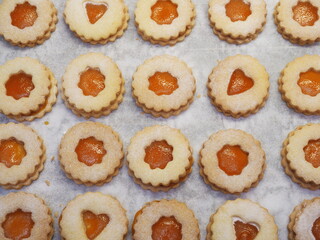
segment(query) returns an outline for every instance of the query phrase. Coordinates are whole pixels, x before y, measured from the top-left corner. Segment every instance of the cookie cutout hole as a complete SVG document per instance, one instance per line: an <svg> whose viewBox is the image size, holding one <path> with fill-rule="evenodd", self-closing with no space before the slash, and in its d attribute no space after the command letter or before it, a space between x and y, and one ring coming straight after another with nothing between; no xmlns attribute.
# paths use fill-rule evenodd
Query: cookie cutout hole
<svg viewBox="0 0 320 240"><path fill-rule="evenodd" d="M0 140L0 163L4 163L7 168L10 168L15 165L20 165L23 159L26 155L26 151L24 147L24 143L14 138L10 138L5 140Z"/></svg>
<svg viewBox="0 0 320 240"><path fill-rule="evenodd" d="M307 26L313 26L315 23L319 18L318 12L318 8L314 6L309 2L305 2L299 1L296 6L295 5L292 9L293 13L293 19L297 22L302 26L304 27Z"/></svg>
<svg viewBox="0 0 320 240"><path fill-rule="evenodd" d="M95 164L99 164L101 163L104 156L106 155L107 151L105 150L103 142L98 140L97 139L93 137L89 137L89 138L82 139L79 141L77 146L75 150L76 153L79 161L87 165L87 166L91 166Z"/></svg>
<svg viewBox="0 0 320 240"><path fill-rule="evenodd" d="M102 18L108 9L108 5L103 3L101 5L100 3L86 2L85 5L87 16L91 24L94 24Z"/></svg>
<svg viewBox="0 0 320 240"><path fill-rule="evenodd" d="M318 140L310 140L307 145L303 148L305 155L305 160L310 163L311 163L314 168L318 168L320 165L320 139L316 139Z"/></svg>
<svg viewBox="0 0 320 240"><path fill-rule="evenodd" d="M145 156L144 161L149 165L151 169L155 169L157 168L164 169L167 165L169 162L173 160L173 154L172 156L173 148L173 147L166 142L168 141L163 140L161 141L155 141L145 148Z"/></svg>
<svg viewBox="0 0 320 240"><path fill-rule="evenodd" d="M225 145L217 152L218 164L219 168L225 172L228 176L239 175L241 174L243 169L248 165L248 153L242 150L240 146L239 145L233 146L229 145Z"/></svg>
<svg viewBox="0 0 320 240"><path fill-rule="evenodd" d="M17 4L14 10L10 13L11 19L11 24L16 27L20 29L24 29L24 28L33 26L38 17L37 11L37 7L32 5L28 2L24 2L23 4Z"/></svg>
<svg viewBox="0 0 320 240"><path fill-rule="evenodd" d="M166 24L171 24L175 18L176 19L178 17L178 13L177 8L178 8L177 4L172 3L172 1L168 0L158 0L151 8L151 13L152 11L151 18L151 19L155 21L156 23L161 25Z"/></svg>
<svg viewBox="0 0 320 240"><path fill-rule="evenodd" d="M241 21L246 21L246 20L252 13L250 7L250 3L247 3L243 0L230 0L228 4L227 3L225 7L226 9L226 14L230 19L232 22Z"/></svg>
<svg viewBox="0 0 320 240"><path fill-rule="evenodd" d="M306 72L300 73L300 77L298 81L298 84L301 89L302 93L307 95L314 96L315 96L320 93L320 72L313 69L311 69Z"/></svg>
<svg viewBox="0 0 320 240"><path fill-rule="evenodd" d="M14 212L10 213L6 215L5 220L2 224L2 229L3 227L5 237L9 239L16 240L21 240L30 237L32 229L34 225L34 221L32 219L32 213L28 212L25 212L20 209L19 209Z"/></svg>
<svg viewBox="0 0 320 240"><path fill-rule="evenodd" d="M152 91L157 95L159 96L162 95L170 95L179 87L177 78L176 78L169 73L167 72L156 72L153 76L149 77L148 82L149 80L149 85L148 89Z"/></svg>
<svg viewBox="0 0 320 240"><path fill-rule="evenodd" d="M254 223L245 223L241 218L237 217L233 217L233 222L236 238L236 240L254 240L257 235L258 235L259 231L259 225L258 225Z"/></svg>
<svg viewBox="0 0 320 240"><path fill-rule="evenodd" d="M78 84L78 86L82 91L85 96L91 96L96 97L105 87L105 77L101 72L99 69L92 68L88 68L88 69L81 73L80 76L80 80Z"/></svg>
<svg viewBox="0 0 320 240"><path fill-rule="evenodd" d="M90 211L84 211L82 214L83 220L85 227L86 231L86 235L89 240L92 240L96 238L105 228L108 224L110 220L107 214L101 214L97 215Z"/></svg>
<svg viewBox="0 0 320 240"><path fill-rule="evenodd" d="M254 82L251 78L247 77L243 71L239 69L236 69L232 74L228 85L227 94L230 95L235 95L240 94L252 88L254 84Z"/></svg>
<svg viewBox="0 0 320 240"><path fill-rule="evenodd" d="M24 97L29 97L31 92L35 87L32 81L32 76L23 72L18 72L20 73L13 74L11 75L5 84L6 91L6 95L12 97L16 100L18 100Z"/></svg>
<svg viewBox="0 0 320 240"><path fill-rule="evenodd" d="M320 217L318 218L314 221L311 231L312 229L312 233L315 239L315 240L319 240L320 238Z"/></svg>
<svg viewBox="0 0 320 240"><path fill-rule="evenodd" d="M171 217L161 217L156 223L152 225L152 240L181 240L182 238L182 225L178 222L174 216L169 216Z"/></svg>

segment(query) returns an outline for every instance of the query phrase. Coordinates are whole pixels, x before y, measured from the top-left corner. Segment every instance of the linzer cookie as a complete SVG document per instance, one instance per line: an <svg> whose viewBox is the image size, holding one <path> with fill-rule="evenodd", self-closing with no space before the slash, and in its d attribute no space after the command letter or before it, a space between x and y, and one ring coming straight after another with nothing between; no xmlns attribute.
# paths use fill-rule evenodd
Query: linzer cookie
<svg viewBox="0 0 320 240"><path fill-rule="evenodd" d="M174 45L178 42L183 41L185 37L189 35L195 23L195 17L196 15L194 6L191 0L138 0L135 12L135 22L138 32L144 40L149 41L154 44L167 45Z"/></svg>
<svg viewBox="0 0 320 240"><path fill-rule="evenodd" d="M310 44L320 41L320 22L319 18L320 14L320 2L317 0L280 0L275 8L274 13L274 19L277 26L278 31L284 39L286 39L295 44L303 45Z"/></svg>
<svg viewBox="0 0 320 240"><path fill-rule="evenodd" d="M89 192L78 196L67 204L60 217L59 223L61 236L63 240L70 240L74 239L81 240L105 239L120 240L124 240L128 230L128 220L126 215L126 211L121 205L119 201L114 197L97 192L93 193Z"/></svg>
<svg viewBox="0 0 320 240"><path fill-rule="evenodd" d="M308 124L306 125L297 127L294 131L290 132L288 136L283 143L283 146L281 154L282 156L282 166L284 167L286 174L290 176L293 181L297 183L303 187L311 190L315 190L320 189L320 176L319 172L320 160L320 124Z"/></svg>
<svg viewBox="0 0 320 240"><path fill-rule="evenodd" d="M127 158L129 173L133 178L135 182L145 189L156 191L167 191L173 188L178 187L181 182L186 180L187 176L191 173L193 161L191 148L188 141L182 133L177 129L166 126L155 125L157 126L148 127L139 132L132 138L128 149Z"/></svg>
<svg viewBox="0 0 320 240"><path fill-rule="evenodd" d="M310 240L319 239L320 235L320 198L317 197L310 200L305 200L295 207L290 216L290 221L288 225L288 240Z"/></svg>
<svg viewBox="0 0 320 240"><path fill-rule="evenodd" d="M54 77L51 71L37 60L27 57L19 58L6 62L4 65L0 66L0 112L18 121L31 121L37 118L43 117L45 113L50 112L57 99L57 81Z"/></svg>
<svg viewBox="0 0 320 240"><path fill-rule="evenodd" d="M209 79L207 84L208 94L211 99L212 104L221 112L227 116L231 116L235 118L246 117L251 114L255 113L264 106L269 94L269 76L264 66L259 63L258 60L250 56L244 55L235 55L227 58L219 62L219 63L213 70L209 76Z"/></svg>
<svg viewBox="0 0 320 240"><path fill-rule="evenodd" d="M32 47L36 45L41 44L50 37L52 32L56 30L56 24L58 20L57 15L57 11L53 4L50 0L3 0L0 6L0 36L2 35L4 39L13 45L16 45L20 47Z"/></svg>
<svg viewBox="0 0 320 240"><path fill-rule="evenodd" d="M0 124L0 186L7 189L19 189L24 186L29 185L38 178L40 173L43 169L46 158L46 149L40 136L31 128L21 124L7 123L9 124Z"/></svg>
<svg viewBox="0 0 320 240"><path fill-rule="evenodd" d="M255 240L278 240L278 229L273 217L268 211L257 203L247 199L237 199L232 201L230 200L226 202L211 216L209 224L207 226L207 233L206 240L220 240L233 239L242 240L246 239Z"/></svg>
<svg viewBox="0 0 320 240"><path fill-rule="evenodd" d="M282 94L282 98L287 104L291 108L298 112L308 115L320 115L320 56L316 55L307 55L297 58L288 64L282 72L279 79L279 90Z"/></svg>
<svg viewBox="0 0 320 240"><path fill-rule="evenodd" d="M129 17L128 9L123 0L102 0L94 1L86 0L82 1L76 0L67 0L66 3L64 13L65 22L69 25L71 31L83 41L93 44L105 44L108 42L112 42L123 35L124 31L127 29Z"/></svg>
<svg viewBox="0 0 320 240"><path fill-rule="evenodd" d="M124 80L118 66L112 60L112 59L100 53L87 53L89 54L82 55L73 60L68 66L62 78L62 98L64 99L66 106L72 110L76 115L87 118L93 117L97 118L104 115L105 116L109 114L114 110L118 108L118 105L122 102L125 89L124 86Z"/></svg>
<svg viewBox="0 0 320 240"><path fill-rule="evenodd" d="M136 104L143 109L143 112L150 113L155 117L162 117L167 118L173 115L177 115L188 108L191 103L192 103L194 94L196 87L195 79L190 68L184 62L173 56L165 55L161 55L147 60L141 65L137 69L133 76L132 87L132 95L136 100Z"/></svg>
<svg viewBox="0 0 320 240"><path fill-rule="evenodd" d="M113 177L117 175L122 164L122 160L124 156L122 147L122 143L117 133L112 130L112 128L101 123L85 122L76 125L69 129L63 137L60 144L59 155L61 166L68 178L72 179L79 184L85 184L86 186L97 185L101 185L111 181Z"/></svg>
<svg viewBox="0 0 320 240"><path fill-rule="evenodd" d="M247 43L255 39L258 35L263 29L266 22L266 14L267 16L266 4L264 0L209 0L209 16L210 24L213 28L213 32L222 40L224 40L230 43L239 44Z"/></svg>
<svg viewBox="0 0 320 240"><path fill-rule="evenodd" d="M256 186L263 176L266 165L265 160L265 153L263 150L259 141L249 134L240 130L231 129L220 131L210 136L210 138L204 143L200 153L199 166L200 164L200 173L203 177L205 182L211 186L214 190L218 190L227 193L238 194L247 191L251 188Z"/></svg>
<svg viewBox="0 0 320 240"><path fill-rule="evenodd" d="M22 192L18 192L16 193L10 193L7 195L0 197L0 239L8 239L20 240L24 239L51 240L54 231L53 228L53 219L51 215L51 211L42 199L33 194Z"/></svg>
<svg viewBox="0 0 320 240"><path fill-rule="evenodd" d="M200 232L198 222L192 211L183 203L176 200L170 200L162 199L146 203L144 207L135 214L134 220L132 226L132 235L133 240L165 239L195 240L200 240Z"/></svg>

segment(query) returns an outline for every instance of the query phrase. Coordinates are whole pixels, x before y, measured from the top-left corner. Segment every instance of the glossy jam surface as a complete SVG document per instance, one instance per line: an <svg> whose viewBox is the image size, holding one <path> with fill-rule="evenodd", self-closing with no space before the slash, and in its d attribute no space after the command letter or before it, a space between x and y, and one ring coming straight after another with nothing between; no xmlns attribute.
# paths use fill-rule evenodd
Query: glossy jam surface
<svg viewBox="0 0 320 240"><path fill-rule="evenodd" d="M219 168L224 171L227 175L231 176L236 175L240 175L243 169L247 166L248 162L248 153L243 151L240 146L236 145L238 146L225 145L217 152L218 162Z"/></svg>
<svg viewBox="0 0 320 240"><path fill-rule="evenodd" d="M99 4L87 3L86 6L86 10L89 21L91 24L95 24L105 13L108 9L107 5L105 4Z"/></svg>
<svg viewBox="0 0 320 240"><path fill-rule="evenodd" d="M17 211L7 214L5 220L2 224L2 227L4 231L5 237L14 240L21 240L30 237L32 229L34 225L34 223L32 219L32 213L28 212L24 212L20 209L17 210Z"/></svg>
<svg viewBox="0 0 320 240"><path fill-rule="evenodd" d="M242 93L252 88L254 84L253 80L245 75L245 74L242 70L238 69L236 69L233 73L230 79L227 91L228 96L229 95L234 95Z"/></svg>
<svg viewBox="0 0 320 240"><path fill-rule="evenodd" d="M101 214L97 215L93 213L90 211L85 211L82 213L83 219L83 220L86 230L86 234L89 240L93 240L94 239L102 232L109 222L109 218L108 215L104 214Z"/></svg>
<svg viewBox="0 0 320 240"><path fill-rule="evenodd" d="M316 140L310 140L307 145L303 148L305 155L305 160L313 165L314 168L318 168L320 165L320 139Z"/></svg>
<svg viewBox="0 0 320 240"><path fill-rule="evenodd" d="M175 219L176 218L172 216L170 217L161 217L152 227L152 240L181 240L182 238L182 225Z"/></svg>
<svg viewBox="0 0 320 240"><path fill-rule="evenodd" d="M296 6L293 7L293 19L297 22L302 26L313 26L315 23L319 18L318 12L318 8L314 6L309 2L305 2L299 1Z"/></svg>
<svg viewBox="0 0 320 240"><path fill-rule="evenodd" d="M178 87L178 82L177 78L173 77L170 73L166 72L156 72L153 76L149 77L149 90L153 91L156 95L160 96L161 95L169 95L173 93Z"/></svg>
<svg viewBox="0 0 320 240"><path fill-rule="evenodd" d="M151 18L151 19L155 21L156 23L161 25L166 24L171 24L174 19L178 17L178 12L177 10L178 6L170 1L171 0L158 0L151 8L151 13L152 11Z"/></svg>
<svg viewBox="0 0 320 240"><path fill-rule="evenodd" d="M298 85L300 86L302 93L307 95L314 96L315 96L320 93L320 72L312 70L309 70L309 71L301 73L300 72L300 77L298 81Z"/></svg>
<svg viewBox="0 0 320 240"><path fill-rule="evenodd" d="M78 85L79 88L82 89L84 95L87 96L91 96L96 97L105 87L105 76L97 69L90 68L85 71L81 73L80 78Z"/></svg>
<svg viewBox="0 0 320 240"><path fill-rule="evenodd" d="M17 4L14 10L10 13L11 19L11 24L14 26L19 28L20 29L24 29L24 28L33 26L35 22L38 17L37 12L37 7L32 5L28 2L27 1L22 4Z"/></svg>
<svg viewBox="0 0 320 240"><path fill-rule="evenodd" d="M6 95L12 97L17 100L24 97L29 97L31 92L34 88L34 85L32 81L32 76L27 74L23 72L19 72L10 76L10 77L5 84L6 91Z"/></svg>
<svg viewBox="0 0 320 240"><path fill-rule="evenodd" d="M146 154L144 160L145 162L149 164L151 169L160 168L160 169L164 169L167 165L169 162L173 160L173 154L172 156L173 149L174 148L170 145L164 140L160 141L155 141L145 148L145 152Z"/></svg>
<svg viewBox="0 0 320 240"><path fill-rule="evenodd" d="M234 228L236 233L236 240L254 240L257 235L259 231L255 226L248 223L244 223L240 221L236 221L234 224Z"/></svg>
<svg viewBox="0 0 320 240"><path fill-rule="evenodd" d="M90 138L82 139L80 140L75 150L76 153L79 161L86 164L88 166L92 166L92 165L101 163L103 158L107 152L104 147L104 145L102 141L100 141L93 137L88 137Z"/></svg>
<svg viewBox="0 0 320 240"><path fill-rule="evenodd" d="M226 10L226 14L230 19L232 22L241 21L245 21L251 14L250 4L245 3L243 0L230 0L230 2L225 6Z"/></svg>
<svg viewBox="0 0 320 240"><path fill-rule="evenodd" d="M10 168L15 165L20 165L22 161L22 159L26 156L26 152L23 143L19 141L14 138L9 138L11 139L4 140L0 140L0 163L4 163L6 167Z"/></svg>
<svg viewBox="0 0 320 240"><path fill-rule="evenodd" d="M320 240L320 217L316 219L313 224L312 229L312 233L315 239L316 240Z"/></svg>

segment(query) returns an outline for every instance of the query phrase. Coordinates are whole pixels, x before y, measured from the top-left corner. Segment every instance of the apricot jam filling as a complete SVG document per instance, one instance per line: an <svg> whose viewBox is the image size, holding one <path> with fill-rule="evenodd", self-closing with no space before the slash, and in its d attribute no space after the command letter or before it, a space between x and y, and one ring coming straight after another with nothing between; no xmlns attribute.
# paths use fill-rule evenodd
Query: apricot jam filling
<svg viewBox="0 0 320 240"><path fill-rule="evenodd" d="M254 240L257 235L259 232L258 228L257 227L253 225L248 223L244 223L240 221L235 221L234 223L234 227L236 235L236 240Z"/></svg>
<svg viewBox="0 0 320 240"><path fill-rule="evenodd" d="M79 141L77 146L75 150L76 153L79 161L87 165L88 166L92 166L92 165L101 163L104 156L106 155L107 151L105 150L103 142L98 140L97 139L93 137L89 137L89 138L82 139Z"/></svg>
<svg viewBox="0 0 320 240"><path fill-rule="evenodd" d="M228 4L227 3L225 7L226 9L226 14L230 19L232 22L241 21L245 21L252 13L250 8L250 4L245 3L243 0L230 0Z"/></svg>
<svg viewBox="0 0 320 240"><path fill-rule="evenodd" d="M302 26L313 26L315 23L319 18L318 12L318 8L314 6L309 2L305 2L299 1L296 6L295 6L292 8L293 12L293 19L297 22Z"/></svg>
<svg viewBox="0 0 320 240"><path fill-rule="evenodd" d="M86 234L89 240L93 240L94 239L102 232L109 222L110 220L107 214L101 214L97 215L93 213L90 211L85 211L82 213L83 221L85 226L86 232Z"/></svg>
<svg viewBox="0 0 320 240"><path fill-rule="evenodd" d="M170 145L164 140L160 141L155 141L145 148L145 156L144 161L149 164L150 168L153 169L157 168L164 169L167 165L169 162L173 160L173 154L172 156L173 149L174 148Z"/></svg>
<svg viewBox="0 0 320 240"><path fill-rule="evenodd" d="M314 96L315 96L320 93L320 72L319 72L312 69L306 72L300 73L300 77L298 81L298 84L301 89L302 93L307 95Z"/></svg>
<svg viewBox="0 0 320 240"><path fill-rule="evenodd" d="M153 91L156 95L160 96L161 95L169 95L173 93L179 86L178 87L178 82L177 78L173 77L170 73L166 72L156 72L153 76L149 77L149 90Z"/></svg>
<svg viewBox="0 0 320 240"><path fill-rule="evenodd" d="M176 218L172 216L170 217L161 217L156 223L152 225L152 240L181 240L182 238L182 225L175 219Z"/></svg>
<svg viewBox="0 0 320 240"><path fill-rule="evenodd" d="M108 6L105 4L90 3L86 3L86 6L85 4L87 14L89 21L91 24L95 24L99 19L103 17L103 16L106 12L108 10Z"/></svg>
<svg viewBox="0 0 320 240"><path fill-rule="evenodd" d="M33 26L38 17L37 11L37 7L32 5L28 2L27 1L22 4L17 4L14 10L10 13L11 19L11 24L14 26L19 28L20 29L24 29L24 28Z"/></svg>
<svg viewBox="0 0 320 240"><path fill-rule="evenodd" d="M5 237L14 240L21 240L30 237L32 229L34 225L34 221L32 219L32 213L28 212L24 212L20 209L19 209L14 212L7 214L5 220L2 224L2 229L3 227Z"/></svg>
<svg viewBox="0 0 320 240"><path fill-rule="evenodd" d="M318 168L320 165L320 139L316 140L310 140L307 145L303 148L305 155L305 160L313 165L314 168Z"/></svg>
<svg viewBox="0 0 320 240"><path fill-rule="evenodd" d="M105 76L101 73L99 69L89 68L88 69L80 74L80 80L78 84L78 88L82 89L84 95L87 96L91 96L96 97L105 87Z"/></svg>
<svg viewBox="0 0 320 240"><path fill-rule="evenodd" d="M4 163L7 168L10 168L15 165L20 165L23 159L26 155L26 152L23 143L14 138L4 140L0 140L0 163Z"/></svg>
<svg viewBox="0 0 320 240"><path fill-rule="evenodd" d="M312 233L315 239L316 240L320 240L320 217L316 219L313 224L312 229Z"/></svg>
<svg viewBox="0 0 320 240"><path fill-rule="evenodd" d="M23 72L19 72L10 76L6 83L5 82L6 94L8 96L10 96L17 100L24 97L29 97L31 92L34 88L34 85L32 81L32 76L27 74Z"/></svg>
<svg viewBox="0 0 320 240"><path fill-rule="evenodd" d="M231 77L228 85L227 94L230 95L234 95L242 93L252 88L254 84L253 80L245 75L245 74L242 70L238 69L236 69L233 73Z"/></svg>
<svg viewBox="0 0 320 240"><path fill-rule="evenodd" d="M247 166L248 162L248 153L242 150L240 146L236 145L237 146L225 145L217 152L218 164L219 168L224 171L227 175L231 176L236 175L240 175L243 169Z"/></svg>
<svg viewBox="0 0 320 240"><path fill-rule="evenodd" d="M155 21L156 23L161 25L166 24L171 24L174 19L178 17L178 13L177 8L178 8L177 4L172 3L170 0L158 0L151 8L151 13L152 11L151 18L151 19Z"/></svg>

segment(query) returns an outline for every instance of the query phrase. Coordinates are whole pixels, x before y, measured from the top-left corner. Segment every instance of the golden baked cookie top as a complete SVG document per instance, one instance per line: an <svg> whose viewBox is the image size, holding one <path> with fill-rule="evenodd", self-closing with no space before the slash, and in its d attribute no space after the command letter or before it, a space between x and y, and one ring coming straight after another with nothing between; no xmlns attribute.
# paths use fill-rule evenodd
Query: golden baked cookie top
<svg viewBox="0 0 320 240"><path fill-rule="evenodd" d="M68 240L74 239L81 240L105 239L124 240L128 230L128 221L125 210L117 199L111 196L97 192L89 192L78 196L68 203L62 212L59 222L61 235L63 239Z"/></svg>

